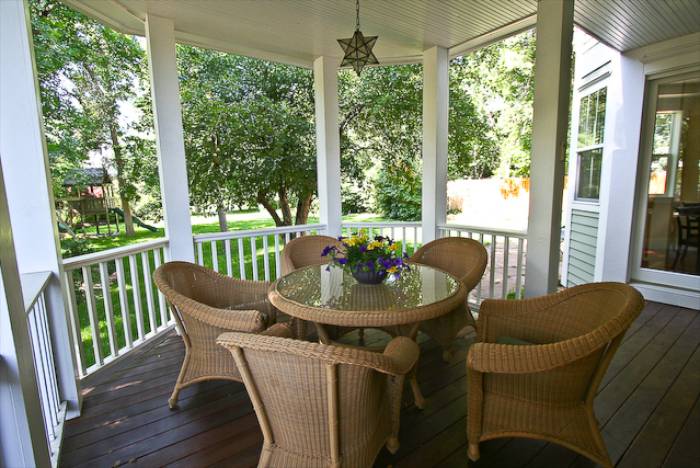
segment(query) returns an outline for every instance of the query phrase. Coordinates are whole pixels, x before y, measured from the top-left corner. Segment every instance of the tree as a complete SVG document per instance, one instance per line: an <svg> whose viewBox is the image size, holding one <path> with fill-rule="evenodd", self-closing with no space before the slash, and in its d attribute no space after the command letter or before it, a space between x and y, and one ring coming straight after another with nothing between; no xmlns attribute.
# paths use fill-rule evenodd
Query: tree
<svg viewBox="0 0 700 468"><path fill-rule="evenodd" d="M182 102L191 199L195 205L204 210L214 208L219 214L220 229L226 230L225 211L231 205L260 204L265 208L278 226L306 223L316 188L316 170L313 119L313 82L310 70L186 46L179 46L178 51Z"/></svg>
<svg viewBox="0 0 700 468"><path fill-rule="evenodd" d="M149 145L139 141L140 136L129 132L129 128L119 121L124 116L119 106L135 97L135 90L144 90L145 86L142 82L145 66L145 55L136 38L116 32L53 0L36 0L31 2L36 57L49 152L55 187L59 191L65 173L86 161L89 152L109 148L113 154L113 163L119 186L119 194L124 215L127 235L134 234L131 204L137 197L136 182L139 178L137 161L141 155L133 152Z"/></svg>

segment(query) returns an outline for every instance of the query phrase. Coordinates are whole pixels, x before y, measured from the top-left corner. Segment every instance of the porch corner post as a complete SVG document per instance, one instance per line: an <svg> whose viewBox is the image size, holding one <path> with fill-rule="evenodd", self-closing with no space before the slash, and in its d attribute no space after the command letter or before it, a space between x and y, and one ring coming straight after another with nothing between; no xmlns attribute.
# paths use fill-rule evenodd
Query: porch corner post
<svg viewBox="0 0 700 468"><path fill-rule="evenodd" d="M422 242L426 243L438 238L438 226L446 224L447 198L447 158L448 136L449 88L449 64L448 49L436 46L424 51L423 56L423 96L422 197Z"/></svg>
<svg viewBox="0 0 700 468"><path fill-rule="evenodd" d="M326 225L326 233L331 236L337 236L341 235L342 215L340 182L341 183L339 126L338 122L339 114L337 77L339 60L333 57L321 56L314 59L313 66L315 101L315 114L317 157L317 179L320 210L320 223Z"/></svg>
<svg viewBox="0 0 700 468"><path fill-rule="evenodd" d="M194 262L194 250L190 211L188 182L178 78L174 24L170 19L147 14L145 25L149 68L150 72L155 131L156 135L160 182L166 235L169 241L168 251L168 260L177 260Z"/></svg>
<svg viewBox="0 0 700 468"><path fill-rule="evenodd" d="M535 81L530 179L530 201L529 205L525 291L527 298L554 292L558 285L562 201L564 177L564 164L568 117L569 95L571 80L571 65L573 22L573 0L538 0L536 35Z"/></svg>
<svg viewBox="0 0 700 468"><path fill-rule="evenodd" d="M66 296L62 286L63 269L54 199L34 56L29 10L26 0L0 0L0 161L5 182L5 193L12 230L17 268L20 274L47 272L50 276L45 289L46 309L60 396L66 403L66 419L79 416L81 400L80 384L78 379L75 353L71 338Z"/></svg>

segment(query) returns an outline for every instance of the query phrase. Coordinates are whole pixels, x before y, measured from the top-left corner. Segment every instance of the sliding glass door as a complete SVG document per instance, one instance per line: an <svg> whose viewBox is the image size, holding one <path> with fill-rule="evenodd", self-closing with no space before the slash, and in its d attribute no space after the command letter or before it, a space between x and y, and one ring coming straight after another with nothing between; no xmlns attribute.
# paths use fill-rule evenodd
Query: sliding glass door
<svg viewBox="0 0 700 468"><path fill-rule="evenodd" d="M693 73L650 81L647 89L645 118L640 157L641 171L640 190L637 202L637 232L633 276L636 280L700 291L700 72Z"/></svg>

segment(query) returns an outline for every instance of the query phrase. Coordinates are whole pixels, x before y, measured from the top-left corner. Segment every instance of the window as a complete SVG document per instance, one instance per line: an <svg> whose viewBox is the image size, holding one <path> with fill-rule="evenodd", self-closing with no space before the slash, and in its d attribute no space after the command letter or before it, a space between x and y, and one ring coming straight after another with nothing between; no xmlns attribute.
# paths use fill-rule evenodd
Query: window
<svg viewBox="0 0 700 468"><path fill-rule="evenodd" d="M578 164L575 198L579 200L595 200L599 199L605 119L606 88L602 88L594 92L582 97L580 103L578 134L578 148L577 152Z"/></svg>

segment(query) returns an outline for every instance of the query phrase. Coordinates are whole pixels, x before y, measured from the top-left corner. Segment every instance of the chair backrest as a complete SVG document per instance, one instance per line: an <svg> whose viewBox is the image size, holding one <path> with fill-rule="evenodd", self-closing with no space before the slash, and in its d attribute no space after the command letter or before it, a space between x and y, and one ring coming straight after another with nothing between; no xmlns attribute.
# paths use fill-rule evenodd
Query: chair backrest
<svg viewBox="0 0 700 468"><path fill-rule="evenodd" d="M448 237L435 240L428 243L419 248L411 257L411 261L435 267L447 272L458 278L465 286L469 290L473 289L480 281L485 270L488 259L487 251L482 244L473 239L454 237Z"/></svg>
<svg viewBox="0 0 700 468"><path fill-rule="evenodd" d="M302 267L312 265L318 265L328 263L329 259L321 255L324 248L330 245L339 247L343 244L335 238L323 235L309 235L296 238L287 243L283 249L282 268L283 274L287 274Z"/></svg>
<svg viewBox="0 0 700 468"><path fill-rule="evenodd" d="M175 305L180 303L185 298L214 307L221 305L216 285L221 281L221 276L214 271L193 263L177 261L162 264L154 273L154 281L161 292L171 304Z"/></svg>
<svg viewBox="0 0 700 468"><path fill-rule="evenodd" d="M232 353L254 406L265 440L260 466L340 466L342 458L342 466L369 466L390 431L390 418L386 402L387 376L377 372L389 365L386 356L360 349L321 344L276 337L238 333L225 333L216 341Z"/></svg>

